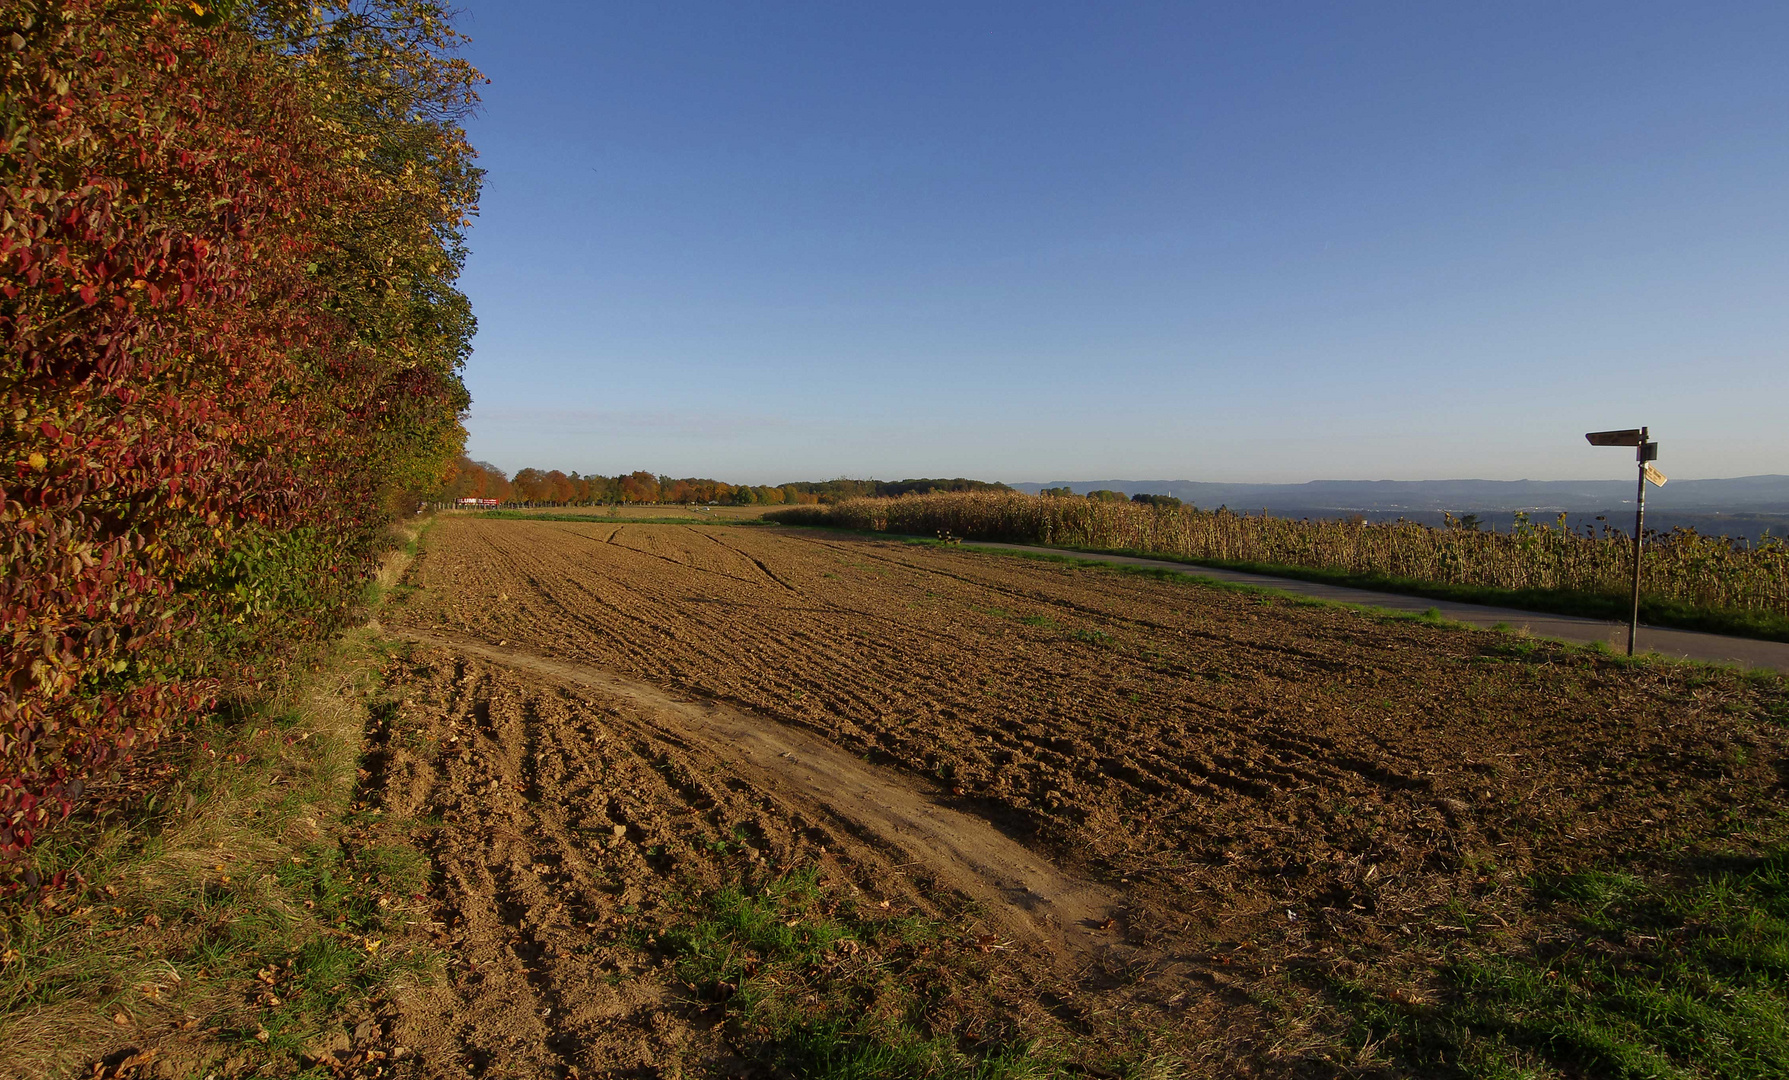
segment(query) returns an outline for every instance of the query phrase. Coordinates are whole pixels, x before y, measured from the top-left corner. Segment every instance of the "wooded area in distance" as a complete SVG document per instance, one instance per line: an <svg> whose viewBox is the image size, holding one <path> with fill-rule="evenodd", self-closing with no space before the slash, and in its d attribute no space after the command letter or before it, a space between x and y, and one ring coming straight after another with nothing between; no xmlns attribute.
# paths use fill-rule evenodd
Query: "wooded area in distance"
<svg viewBox="0 0 1789 1080"><path fill-rule="evenodd" d="M446 478L441 495L443 501L474 498L533 504L578 505L675 503L680 504L775 505L829 504L851 498L892 497L912 493L1010 491L1004 484L962 478L889 481L844 479L776 485L738 485L707 478L673 478L641 470L613 476L524 468L511 477L496 466L462 457Z"/></svg>

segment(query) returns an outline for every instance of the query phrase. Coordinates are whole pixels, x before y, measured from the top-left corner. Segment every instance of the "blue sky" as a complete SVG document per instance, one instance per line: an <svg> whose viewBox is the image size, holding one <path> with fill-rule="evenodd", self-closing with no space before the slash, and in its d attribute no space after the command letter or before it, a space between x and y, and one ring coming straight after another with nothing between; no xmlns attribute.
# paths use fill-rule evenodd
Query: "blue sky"
<svg viewBox="0 0 1789 1080"><path fill-rule="evenodd" d="M489 175L463 284L478 313L469 453L504 466L703 475L738 481L963 475L1008 481L1123 477L1216 480L1628 477L1630 459L1583 445L1584 430L1651 424L1668 474L1688 478L1789 471L1789 4L1041 3L540 3L468 0L468 57L493 80L471 133Z"/></svg>

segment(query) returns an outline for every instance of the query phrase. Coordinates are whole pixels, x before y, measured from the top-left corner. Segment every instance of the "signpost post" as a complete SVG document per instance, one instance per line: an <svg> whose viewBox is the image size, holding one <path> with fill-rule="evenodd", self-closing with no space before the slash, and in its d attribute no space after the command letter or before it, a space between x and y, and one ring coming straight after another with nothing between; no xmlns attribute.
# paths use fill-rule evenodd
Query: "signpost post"
<svg viewBox="0 0 1789 1080"><path fill-rule="evenodd" d="M1632 657L1635 651L1639 610L1646 485L1649 481L1658 486L1663 486L1667 477L1651 463L1658 458L1658 444L1648 440L1648 427L1587 433L1585 437L1592 446L1635 446L1638 466L1638 478L1635 528L1633 538L1633 567L1630 623L1626 655Z"/></svg>

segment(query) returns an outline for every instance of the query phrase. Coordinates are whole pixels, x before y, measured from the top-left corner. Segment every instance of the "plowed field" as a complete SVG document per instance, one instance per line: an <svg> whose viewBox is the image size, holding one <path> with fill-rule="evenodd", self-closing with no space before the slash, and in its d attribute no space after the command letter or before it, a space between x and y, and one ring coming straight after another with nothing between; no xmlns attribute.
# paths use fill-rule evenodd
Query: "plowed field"
<svg viewBox="0 0 1789 1080"><path fill-rule="evenodd" d="M1117 1061L1202 1063L1211 1073L1329 1071L1357 1054L1325 988L1343 979L1421 1001L1437 952L1457 936L1489 934L1516 950L1537 932L1522 898L1538 872L1658 859L1780 818L1787 745L1777 684L1682 666L1630 665L1596 653L1145 576L928 546L761 528L446 519L435 525L385 628L417 644L393 676L408 699L374 787L388 812L434 822L427 844L441 871L438 935L459 961L450 984L404 1003L394 1031L423 1073L521 1075L750 1068L753 1032L730 1028L659 936L688 897L811 870L830 910L869 922L840 969L872 1012L884 977L927 990L917 1023L962 1047L1039 1037L1095 1070ZM877 935L874 922L910 915L947 931L934 945Z"/></svg>

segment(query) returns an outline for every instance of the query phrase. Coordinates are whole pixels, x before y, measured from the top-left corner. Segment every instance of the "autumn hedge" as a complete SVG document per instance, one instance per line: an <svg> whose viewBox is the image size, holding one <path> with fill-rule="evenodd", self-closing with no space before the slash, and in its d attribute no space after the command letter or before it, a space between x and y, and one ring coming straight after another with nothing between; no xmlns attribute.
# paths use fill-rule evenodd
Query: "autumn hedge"
<svg viewBox="0 0 1789 1080"><path fill-rule="evenodd" d="M405 492L433 487L460 449L466 394L458 376L473 324L454 283L479 179L460 125L478 75L452 56L455 36L436 4L265 5L213 26L120 0L14 1L0 7L0 330L7 351L0 400L6 432L0 489L0 855L21 850L94 780L220 701L276 680L293 645L331 631L351 606Z"/></svg>

